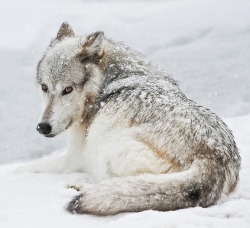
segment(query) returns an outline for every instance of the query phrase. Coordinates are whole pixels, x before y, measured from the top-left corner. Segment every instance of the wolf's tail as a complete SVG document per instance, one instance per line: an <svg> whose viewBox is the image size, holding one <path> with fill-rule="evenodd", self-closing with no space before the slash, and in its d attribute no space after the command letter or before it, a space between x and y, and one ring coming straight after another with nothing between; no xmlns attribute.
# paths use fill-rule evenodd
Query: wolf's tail
<svg viewBox="0 0 250 228"><path fill-rule="evenodd" d="M198 206L206 207L215 203L220 196L227 181L225 167L212 161L199 161L194 163L188 170L178 173L154 175L146 174L138 176L119 178L115 178L103 181L74 198L67 206L67 210L73 213L86 213L98 215L111 215L123 212L135 212L152 209L153 210L166 211ZM237 182L238 174L236 174L235 178L230 178L230 182Z"/></svg>

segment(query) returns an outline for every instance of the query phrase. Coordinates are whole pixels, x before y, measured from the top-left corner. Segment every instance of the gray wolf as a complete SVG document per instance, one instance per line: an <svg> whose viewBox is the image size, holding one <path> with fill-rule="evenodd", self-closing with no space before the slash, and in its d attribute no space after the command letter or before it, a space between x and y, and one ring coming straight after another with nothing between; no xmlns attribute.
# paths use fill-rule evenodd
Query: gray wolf
<svg viewBox="0 0 250 228"><path fill-rule="evenodd" d="M221 119L217 115L186 97L181 91L177 82L157 66L153 64L140 54L121 43L115 42L105 37L103 32L98 32L85 36L75 36L73 30L67 23L63 23L55 39L52 41L37 67L37 84L42 96L43 106L37 130L46 137L54 137L67 129L69 137L67 154L58 158L44 158L23 169L36 172L83 172L97 178L99 182L84 188L84 184L78 188L82 192L67 205L67 210L73 213L87 213L97 215L111 215L123 212L137 212L149 209L153 210L166 211L198 206L207 207L214 204L224 194L228 194L234 190L238 181L241 159L232 133Z"/></svg>

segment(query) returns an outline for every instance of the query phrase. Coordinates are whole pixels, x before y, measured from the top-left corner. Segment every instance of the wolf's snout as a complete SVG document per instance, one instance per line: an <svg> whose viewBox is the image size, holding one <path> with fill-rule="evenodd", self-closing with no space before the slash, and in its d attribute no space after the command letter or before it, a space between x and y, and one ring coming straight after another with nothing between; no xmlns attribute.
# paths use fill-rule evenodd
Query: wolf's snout
<svg viewBox="0 0 250 228"><path fill-rule="evenodd" d="M39 123L37 126L37 131L41 134L45 135L45 136L51 133L51 131L52 127L47 123Z"/></svg>

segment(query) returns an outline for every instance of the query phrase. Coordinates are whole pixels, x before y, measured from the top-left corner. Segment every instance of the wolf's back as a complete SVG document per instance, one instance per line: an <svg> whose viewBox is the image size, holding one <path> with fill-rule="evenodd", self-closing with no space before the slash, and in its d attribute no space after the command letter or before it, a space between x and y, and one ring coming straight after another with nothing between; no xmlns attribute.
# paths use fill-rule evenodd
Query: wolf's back
<svg viewBox="0 0 250 228"><path fill-rule="evenodd" d="M86 213L98 215L111 215L123 212L134 212L148 210L153 210L166 211L198 206L207 207L215 203L220 197L222 193L229 193L234 189L238 181L240 165L240 157L231 132L223 121L209 110L202 107L193 102L184 96L175 85L171 85L169 90L164 90L159 86L156 92L153 82L152 89L150 82L146 81L142 86L141 83L142 77L131 81L121 80L121 87L119 82L114 82L112 87L108 87L110 96L106 96L107 102L103 109L112 110L112 114L117 112L125 107L126 113L126 118L130 118L131 124L140 125L140 131L135 133L145 140L153 143L154 149L166 154L169 159L182 167L180 172L153 175L151 174L145 174L137 176L114 178L101 182L73 199L67 206L67 210L73 213ZM150 102L151 99L156 100L157 97L163 97L162 102ZM117 102L117 94L121 97L123 102ZM109 101L112 106L109 106Z"/></svg>

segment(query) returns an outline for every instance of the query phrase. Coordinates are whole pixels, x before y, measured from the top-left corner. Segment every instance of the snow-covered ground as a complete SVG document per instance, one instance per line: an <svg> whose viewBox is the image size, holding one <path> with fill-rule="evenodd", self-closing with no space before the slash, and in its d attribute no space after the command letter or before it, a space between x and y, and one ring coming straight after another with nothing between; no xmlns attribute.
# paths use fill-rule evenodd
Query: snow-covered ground
<svg viewBox="0 0 250 228"><path fill-rule="evenodd" d="M184 0L110 1L99 0L94 1L80 0L69 1L63 0L21 0L9 0L0 2L0 76L1 80L0 99L0 198L0 228L89 227L219 227L250 227L250 167L248 163L250 155L250 82L250 0ZM71 24L77 34L86 34L102 29L107 36L124 42L143 53L170 73L181 83L183 91L190 97L221 115L233 131L242 155L241 180L235 193L222 199L218 204L209 208L194 208L170 212L160 212L148 211L140 213L129 213L106 218L99 218L87 215L71 215L62 208L77 192L65 188L66 184L76 183L84 178L79 174L56 175L52 174L16 174L11 171L31 159L65 149L65 135L52 139L43 138L35 130L37 120L40 110L40 101L35 84L35 72L36 64L50 41L55 35L61 23L66 20Z"/></svg>
<svg viewBox="0 0 250 228"><path fill-rule="evenodd" d="M9 164L0 166L0 228L54 228L54 227L67 228L83 227L90 228L94 227L107 228L129 228L194 228L208 227L215 228L250 228L250 183L249 179L250 173L250 168L249 164L250 156L249 150L250 146L249 133L250 135L250 115L227 119L225 119L234 132L241 151L243 161L240 182L236 191L228 197L222 198L217 205L207 208L192 208L168 212L147 211L138 213L129 213L102 218L88 215L73 215L68 213L63 209L66 204L77 192L71 189L66 189L66 185L77 183L83 183L84 177L80 174L43 174L39 173L33 174L29 173L23 174L12 174L12 170L21 165L22 163Z"/></svg>

